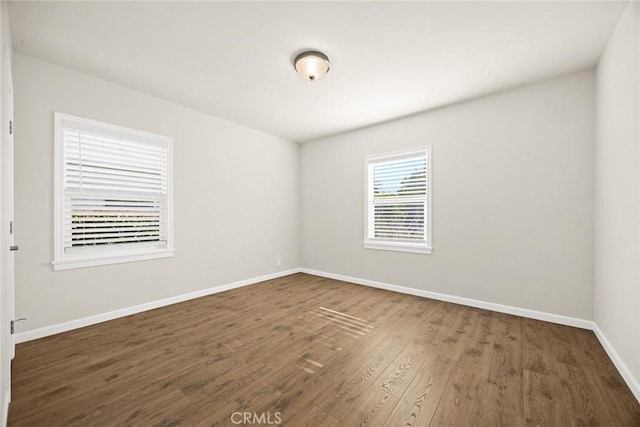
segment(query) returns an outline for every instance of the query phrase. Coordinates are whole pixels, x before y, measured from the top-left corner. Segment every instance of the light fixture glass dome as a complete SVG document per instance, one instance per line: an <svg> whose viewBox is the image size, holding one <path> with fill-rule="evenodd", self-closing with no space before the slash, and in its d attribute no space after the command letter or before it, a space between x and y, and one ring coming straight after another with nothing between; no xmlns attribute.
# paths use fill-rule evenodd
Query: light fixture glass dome
<svg viewBox="0 0 640 427"><path fill-rule="evenodd" d="M311 81L313 81L323 77L330 69L330 65L328 57L323 53L316 51L305 51L296 56L294 62L294 66L299 75L305 79Z"/></svg>

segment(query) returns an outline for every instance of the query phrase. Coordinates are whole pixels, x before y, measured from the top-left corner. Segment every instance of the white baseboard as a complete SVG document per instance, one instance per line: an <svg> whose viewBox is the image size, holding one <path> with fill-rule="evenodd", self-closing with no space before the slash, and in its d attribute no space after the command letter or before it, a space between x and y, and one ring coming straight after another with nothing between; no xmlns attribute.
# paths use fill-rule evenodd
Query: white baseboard
<svg viewBox="0 0 640 427"><path fill-rule="evenodd" d="M300 272L300 269L297 268L288 270L218 286L142 304L82 318L45 327L18 333L14 336L16 344L64 332L107 321L150 310L229 290L277 278Z"/></svg>
<svg viewBox="0 0 640 427"><path fill-rule="evenodd" d="M638 401L640 402L640 382L634 376L628 367L611 344L597 324L593 321L593 331L608 355Z"/></svg>
<svg viewBox="0 0 640 427"><path fill-rule="evenodd" d="M380 282L309 269L302 267L301 272L309 274L343 281L397 292L417 296L488 310L520 316L570 326L591 330L593 322L589 320L577 318L522 308L494 303L462 297L439 293Z"/></svg>
<svg viewBox="0 0 640 427"><path fill-rule="evenodd" d="M10 390L7 390L2 399L2 424L0 424L4 427L7 426L8 420L9 405L11 400L11 394Z"/></svg>

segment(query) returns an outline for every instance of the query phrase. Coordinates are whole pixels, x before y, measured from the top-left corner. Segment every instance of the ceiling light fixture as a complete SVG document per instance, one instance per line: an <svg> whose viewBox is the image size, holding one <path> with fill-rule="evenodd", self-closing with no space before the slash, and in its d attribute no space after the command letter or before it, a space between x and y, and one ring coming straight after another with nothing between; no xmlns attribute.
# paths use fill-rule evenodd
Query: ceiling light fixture
<svg viewBox="0 0 640 427"><path fill-rule="evenodd" d="M330 67L329 59L324 53L317 51L304 51L296 56L294 60L294 66L299 75L306 80L313 81L321 78L329 71Z"/></svg>

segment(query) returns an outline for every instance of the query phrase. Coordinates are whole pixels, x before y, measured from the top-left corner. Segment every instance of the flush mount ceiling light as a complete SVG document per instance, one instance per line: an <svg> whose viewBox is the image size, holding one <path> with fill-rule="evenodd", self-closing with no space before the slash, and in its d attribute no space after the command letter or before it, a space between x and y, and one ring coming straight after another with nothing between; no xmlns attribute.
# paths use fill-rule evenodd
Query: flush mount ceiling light
<svg viewBox="0 0 640 427"><path fill-rule="evenodd" d="M330 69L330 65L328 57L324 53L317 51L304 51L296 56L294 60L294 67L300 76L307 80L312 81L322 78Z"/></svg>

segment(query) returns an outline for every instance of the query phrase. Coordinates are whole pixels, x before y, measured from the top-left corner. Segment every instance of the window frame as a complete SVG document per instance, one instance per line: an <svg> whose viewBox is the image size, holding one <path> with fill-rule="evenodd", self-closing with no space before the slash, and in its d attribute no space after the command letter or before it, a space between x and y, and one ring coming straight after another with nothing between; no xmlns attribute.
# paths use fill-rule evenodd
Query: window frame
<svg viewBox="0 0 640 427"><path fill-rule="evenodd" d="M54 200L54 255L52 263L54 270L62 270L139 261L171 257L174 253L173 238L173 138L103 122L84 118L63 113L54 112L54 178L53 182ZM123 137L139 142L158 144L166 144L167 150L167 178L166 247L159 248L147 247L143 245L132 248L128 248L124 245L114 248L100 247L93 248L85 253L81 249L70 253L65 253L64 242L64 206L65 188L64 121L75 122L83 126L110 136Z"/></svg>
<svg viewBox="0 0 640 427"><path fill-rule="evenodd" d="M363 248L370 249L425 254L429 255L433 253L432 236L432 210L433 206L432 199L433 186L432 155L432 145L379 154L365 156L364 163L364 237ZM371 216L370 207L371 196L373 189L373 177L369 173L369 167L371 164L386 161L400 160L404 158L415 156L423 153L426 157L426 175L427 181L426 186L425 209L424 217L425 221L424 227L425 233L425 240L417 242L394 240L373 239L369 237L369 230L371 226L370 220Z"/></svg>

